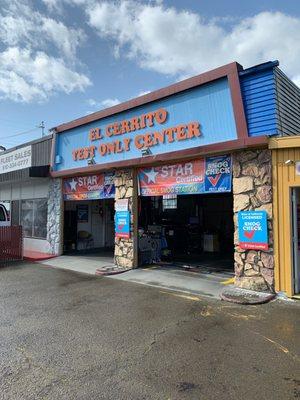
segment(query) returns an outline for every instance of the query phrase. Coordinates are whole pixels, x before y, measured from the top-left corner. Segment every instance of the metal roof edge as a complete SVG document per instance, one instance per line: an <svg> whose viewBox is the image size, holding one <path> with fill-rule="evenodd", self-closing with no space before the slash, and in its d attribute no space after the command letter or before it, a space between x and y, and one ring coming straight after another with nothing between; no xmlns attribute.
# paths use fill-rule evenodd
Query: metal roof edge
<svg viewBox="0 0 300 400"><path fill-rule="evenodd" d="M0 152L0 155L7 154L15 150L17 150L27 146L39 143L47 140L51 140L53 136L53 134L49 134L49 135L44 136L41 138L40 138L27 142L21 144Z"/></svg>
<svg viewBox="0 0 300 400"><path fill-rule="evenodd" d="M274 68L279 66L279 61L277 60L273 61L270 61L253 66L245 69L241 71L239 71L239 75L242 76L253 74L269 69Z"/></svg>
<svg viewBox="0 0 300 400"><path fill-rule="evenodd" d="M238 72L243 70L243 67L237 62L235 61L221 66L183 80L161 88L147 94L126 101L112 107L101 110L85 116L58 125L50 129L52 131L56 133L64 132L73 128L79 126L125 111L138 107L183 91L208 83L226 76L234 70Z"/></svg>

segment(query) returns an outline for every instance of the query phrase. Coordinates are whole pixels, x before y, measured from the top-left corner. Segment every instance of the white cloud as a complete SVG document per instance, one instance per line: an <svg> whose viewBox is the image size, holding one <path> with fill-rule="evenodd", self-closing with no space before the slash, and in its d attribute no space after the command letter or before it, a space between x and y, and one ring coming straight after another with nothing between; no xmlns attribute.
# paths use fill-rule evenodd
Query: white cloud
<svg viewBox="0 0 300 400"><path fill-rule="evenodd" d="M61 52L67 58L71 59L75 56L77 49L82 43L85 39L85 35L81 29L78 30L66 27L62 22L58 22L50 18L42 18L42 23L41 30L46 36Z"/></svg>
<svg viewBox="0 0 300 400"><path fill-rule="evenodd" d="M100 37L114 41L115 54L128 57L136 61L140 67L166 74L187 76L199 73L235 60L247 67L270 60L279 59L282 67L293 79L300 71L300 19L278 12L262 12L252 17L242 20L229 20L227 25L218 19L207 20L193 12L164 6L161 2L151 3L143 3L131 0L122 0L115 2L88 3L85 8L91 26L96 29Z"/></svg>
<svg viewBox="0 0 300 400"><path fill-rule="evenodd" d="M88 78L84 75L67 68L62 60L48 56L45 52L38 52L34 55L28 50L23 50L16 47L12 47L0 53L0 96L15 101L26 102L46 100L48 96L58 92L70 93L75 90L84 90L87 86L91 84Z"/></svg>
<svg viewBox="0 0 300 400"><path fill-rule="evenodd" d="M99 102L94 99L89 99L85 102L92 107L99 107L101 106L101 102Z"/></svg>
<svg viewBox="0 0 300 400"><path fill-rule="evenodd" d="M54 45L60 54L69 59L73 59L76 54L77 48L83 43L86 38L85 34L82 29L68 27L60 21L57 21L30 8L27 4L22 2L10 1L7 7L0 10L0 40L5 44L9 46L14 46L16 45L24 47L39 48L39 50L44 50L48 48L49 44Z"/></svg>
<svg viewBox="0 0 300 400"><path fill-rule="evenodd" d="M142 91L137 94L137 97L139 97L150 93L150 90L144 90L146 91Z"/></svg>
<svg viewBox="0 0 300 400"><path fill-rule="evenodd" d="M112 99L110 98L108 98L101 101L98 101L94 99L89 99L87 100L87 104L88 104L92 107L99 108L97 109L108 108L114 106L121 103L121 101L120 100L116 98Z"/></svg>
<svg viewBox="0 0 300 400"><path fill-rule="evenodd" d="M104 99L106 100L101 101L101 105L105 108L108 108L114 106L118 104L120 104L121 101L119 99L115 98L114 99L108 98L109 99Z"/></svg>
<svg viewBox="0 0 300 400"><path fill-rule="evenodd" d="M54 20L30 7L30 3L23 0L2 0L5 5L0 11L0 41L2 45L2 52L0 52L0 97L21 102L45 101L49 96L59 92L69 93L76 90L82 90L91 83L87 76L76 71L76 65L80 64L76 57L77 48L85 41L85 35L82 30L67 26L60 21ZM49 4L55 5L55 1L50 0Z"/></svg>
<svg viewBox="0 0 300 400"><path fill-rule="evenodd" d="M50 11L61 11L62 1L60 0L42 0L42 1Z"/></svg>
<svg viewBox="0 0 300 400"><path fill-rule="evenodd" d="M122 101L116 98L112 99L110 98L102 100L103 101L98 101L94 99L91 98L86 101L88 105L95 108L95 109L99 109L108 108L121 103ZM150 92L149 90L145 90L140 92L136 95L130 98L130 99L148 94ZM95 111L87 111L86 113L88 114L93 112Z"/></svg>

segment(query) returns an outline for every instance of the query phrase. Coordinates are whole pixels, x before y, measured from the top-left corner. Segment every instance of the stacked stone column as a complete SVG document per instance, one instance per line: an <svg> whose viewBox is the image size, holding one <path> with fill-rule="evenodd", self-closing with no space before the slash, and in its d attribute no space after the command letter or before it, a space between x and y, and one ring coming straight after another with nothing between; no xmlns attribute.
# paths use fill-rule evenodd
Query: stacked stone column
<svg viewBox="0 0 300 400"><path fill-rule="evenodd" d="M137 257L137 209L136 205L137 197L137 192L135 183L135 175L133 169L126 170L115 171L115 201L122 199L128 199L128 210L130 211L131 221L130 238L119 238L115 237L115 264L120 267L129 269L135 267L137 263L136 261Z"/></svg>
<svg viewBox="0 0 300 400"><path fill-rule="evenodd" d="M56 255L60 255L62 252L62 214L63 210L62 201L62 180L58 178L56 179L51 179L49 185L48 208L47 234L47 239L49 243L50 249L50 254Z"/></svg>
<svg viewBox="0 0 300 400"><path fill-rule="evenodd" d="M274 291L274 264L273 241L272 208L272 177L271 154L270 150L253 150L240 152L233 154L233 191L234 213L235 230L234 239L235 250L234 255L235 266L236 286L248 289L263 291L265 290ZM269 251L245 250L240 248L238 244L238 229L237 218L238 212L245 210L266 210L268 217Z"/></svg>

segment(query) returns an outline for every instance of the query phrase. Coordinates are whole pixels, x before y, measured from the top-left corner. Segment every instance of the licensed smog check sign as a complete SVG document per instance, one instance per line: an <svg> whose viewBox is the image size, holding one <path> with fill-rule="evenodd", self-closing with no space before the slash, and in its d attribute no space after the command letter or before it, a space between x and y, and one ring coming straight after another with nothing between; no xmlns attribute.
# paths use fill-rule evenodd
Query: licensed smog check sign
<svg viewBox="0 0 300 400"><path fill-rule="evenodd" d="M0 155L0 174L2 174L19 170L31 167L32 165L32 146L28 146L23 148L6 153L2 155Z"/></svg>
<svg viewBox="0 0 300 400"><path fill-rule="evenodd" d="M266 211L242 211L238 213L238 224L239 242L239 246L243 249L265 250L269 250L268 239L267 214Z"/></svg>
<svg viewBox="0 0 300 400"><path fill-rule="evenodd" d="M130 212L128 211L116 211L115 216L115 236L119 238L130 238Z"/></svg>

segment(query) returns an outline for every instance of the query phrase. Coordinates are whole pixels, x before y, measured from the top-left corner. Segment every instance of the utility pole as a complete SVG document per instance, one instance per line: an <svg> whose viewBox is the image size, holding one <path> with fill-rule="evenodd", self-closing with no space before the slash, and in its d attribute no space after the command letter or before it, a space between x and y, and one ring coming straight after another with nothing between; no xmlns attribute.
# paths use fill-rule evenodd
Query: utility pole
<svg viewBox="0 0 300 400"><path fill-rule="evenodd" d="M43 120L38 127L39 128L40 128L42 133L42 137L44 137L44 131L45 127L44 122Z"/></svg>

